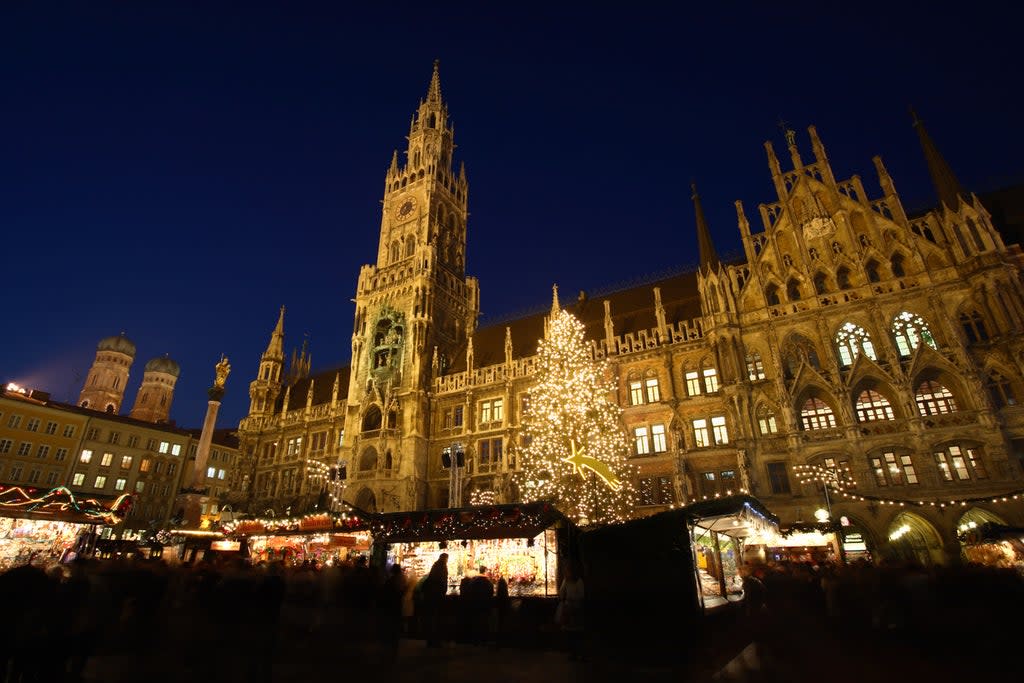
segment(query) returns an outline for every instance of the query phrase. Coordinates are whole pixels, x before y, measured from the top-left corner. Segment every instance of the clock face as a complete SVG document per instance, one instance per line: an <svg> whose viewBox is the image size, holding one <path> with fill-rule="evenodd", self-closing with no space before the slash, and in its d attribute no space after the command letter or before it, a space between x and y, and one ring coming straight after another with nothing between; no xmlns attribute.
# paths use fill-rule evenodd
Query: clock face
<svg viewBox="0 0 1024 683"><path fill-rule="evenodd" d="M412 216L416 207L416 200L412 197L406 197L401 200L398 205L395 212L396 218L400 219L406 219Z"/></svg>

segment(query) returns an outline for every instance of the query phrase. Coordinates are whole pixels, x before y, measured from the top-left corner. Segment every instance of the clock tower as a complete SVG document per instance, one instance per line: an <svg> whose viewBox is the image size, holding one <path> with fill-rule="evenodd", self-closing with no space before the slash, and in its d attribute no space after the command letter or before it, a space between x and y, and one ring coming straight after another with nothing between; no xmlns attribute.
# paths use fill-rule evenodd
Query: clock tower
<svg viewBox="0 0 1024 683"><path fill-rule="evenodd" d="M437 61L427 92L411 120L403 164L396 150L386 174L376 263L361 267L355 298L351 375L347 403L342 458L348 461L349 485L344 498L366 510L419 509L425 507L429 427L429 394L432 378L474 331L479 311L478 279L465 275L468 182L463 164L456 175L453 169L454 133L441 92Z"/></svg>

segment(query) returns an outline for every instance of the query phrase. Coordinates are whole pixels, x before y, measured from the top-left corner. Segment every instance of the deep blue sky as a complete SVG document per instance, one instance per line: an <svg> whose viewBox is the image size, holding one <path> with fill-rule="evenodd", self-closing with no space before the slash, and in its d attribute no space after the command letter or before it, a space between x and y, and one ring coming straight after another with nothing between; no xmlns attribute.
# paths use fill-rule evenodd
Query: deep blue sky
<svg viewBox="0 0 1024 683"><path fill-rule="evenodd" d="M909 209L931 202L932 193L907 112L913 104L966 187L982 192L1024 179L1024 135L1021 131L1019 22L996 3L933 4L795 3L570 3L144 2L8 2L0 5L0 224L3 236L5 332L0 377L51 391L59 399L75 401L99 339L123 330L139 347L124 410L131 408L146 360L167 353L183 366L172 416L182 426L200 426L215 362L226 352L233 367L219 425L236 424L248 406L247 391L281 304L287 305L286 346L299 346L308 333L315 369L347 363L358 267L375 260L384 173L427 86L434 58L441 59L442 90L456 128L457 160L465 160L470 183L467 270L481 280L483 323L546 304L554 281L568 296L687 266L697 259L689 182L697 180L720 253L740 249L733 202L741 198L755 227L758 203L775 200L762 146L770 138L787 166L779 118L797 129L805 160L811 158L805 127L816 124L839 178L860 174L871 196L879 195L870 156L882 155Z"/></svg>

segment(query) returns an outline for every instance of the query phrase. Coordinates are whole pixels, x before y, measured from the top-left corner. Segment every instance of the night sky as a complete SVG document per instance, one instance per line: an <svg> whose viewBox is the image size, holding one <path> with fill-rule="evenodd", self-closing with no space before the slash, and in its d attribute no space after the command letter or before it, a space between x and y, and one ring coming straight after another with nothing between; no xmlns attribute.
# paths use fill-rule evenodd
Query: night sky
<svg viewBox="0 0 1024 683"><path fill-rule="evenodd" d="M762 144L770 138L788 170L780 119L796 130L805 161L812 158L805 128L816 124L838 179L860 174L872 199L880 194L870 157L881 154L909 210L926 206L934 199L907 110L912 104L966 188L982 192L1024 180L1019 23L996 3L936 4L770 3L599 3L122 2L8 2L0 5L0 226L3 236L5 330L0 378L49 391L58 400L75 401L101 338L124 331L139 348L122 412L130 410L146 361L166 353L183 367L171 416L183 427L200 427L216 361L225 352L233 365L218 425L235 425L248 408L247 392L281 305L286 305L286 351L309 339L314 370L348 363L357 272L376 257L384 174L439 58L443 93L456 129L456 162L465 161L470 185L467 272L480 278L482 325L548 305L552 282L566 295L606 289L692 266L697 258L689 183L696 180L720 254L741 249L733 202L742 199L756 232L761 229L756 205L775 200Z"/></svg>

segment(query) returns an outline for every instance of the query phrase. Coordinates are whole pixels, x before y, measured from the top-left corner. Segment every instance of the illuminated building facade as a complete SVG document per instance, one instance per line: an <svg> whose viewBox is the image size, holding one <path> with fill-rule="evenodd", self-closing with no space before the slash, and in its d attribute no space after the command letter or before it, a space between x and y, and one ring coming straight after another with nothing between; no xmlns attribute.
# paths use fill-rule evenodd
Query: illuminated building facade
<svg viewBox="0 0 1024 683"><path fill-rule="evenodd" d="M837 180L816 129L809 129L811 159L805 162L793 131L786 132L786 168L769 142L765 146L777 200L758 206L761 228L753 227L741 202L735 202L744 256L726 263L718 257L694 188L699 266L691 271L597 297L582 293L565 307L584 322L595 356L607 358L615 369L620 403L640 474L641 514L745 489L755 494L787 524L813 521L815 509L829 504L833 520L843 516L876 552L932 562L959 554L957 528L972 521L1024 522L1020 499L1024 442L1021 250L1005 244L978 197L963 190L917 118L915 122L940 205L920 216L909 216L880 157L873 160L881 194L869 197L859 176ZM436 67L427 92L412 120L404 164L396 152L386 173L378 254L357 276L351 366L312 374L306 348L285 369L283 308L250 388L251 406L238 431L242 458L231 500L257 514L306 512L322 497L310 470L341 466L345 478L344 499L367 511L412 510L447 506L451 481L464 487L462 498L514 502L518 495L510 480L545 312L478 329L479 286L465 271L468 182L464 170L453 171L453 137ZM818 481L801 482L796 473L807 466L840 480L827 502ZM453 450L465 452L465 470L453 478L448 468Z"/></svg>

